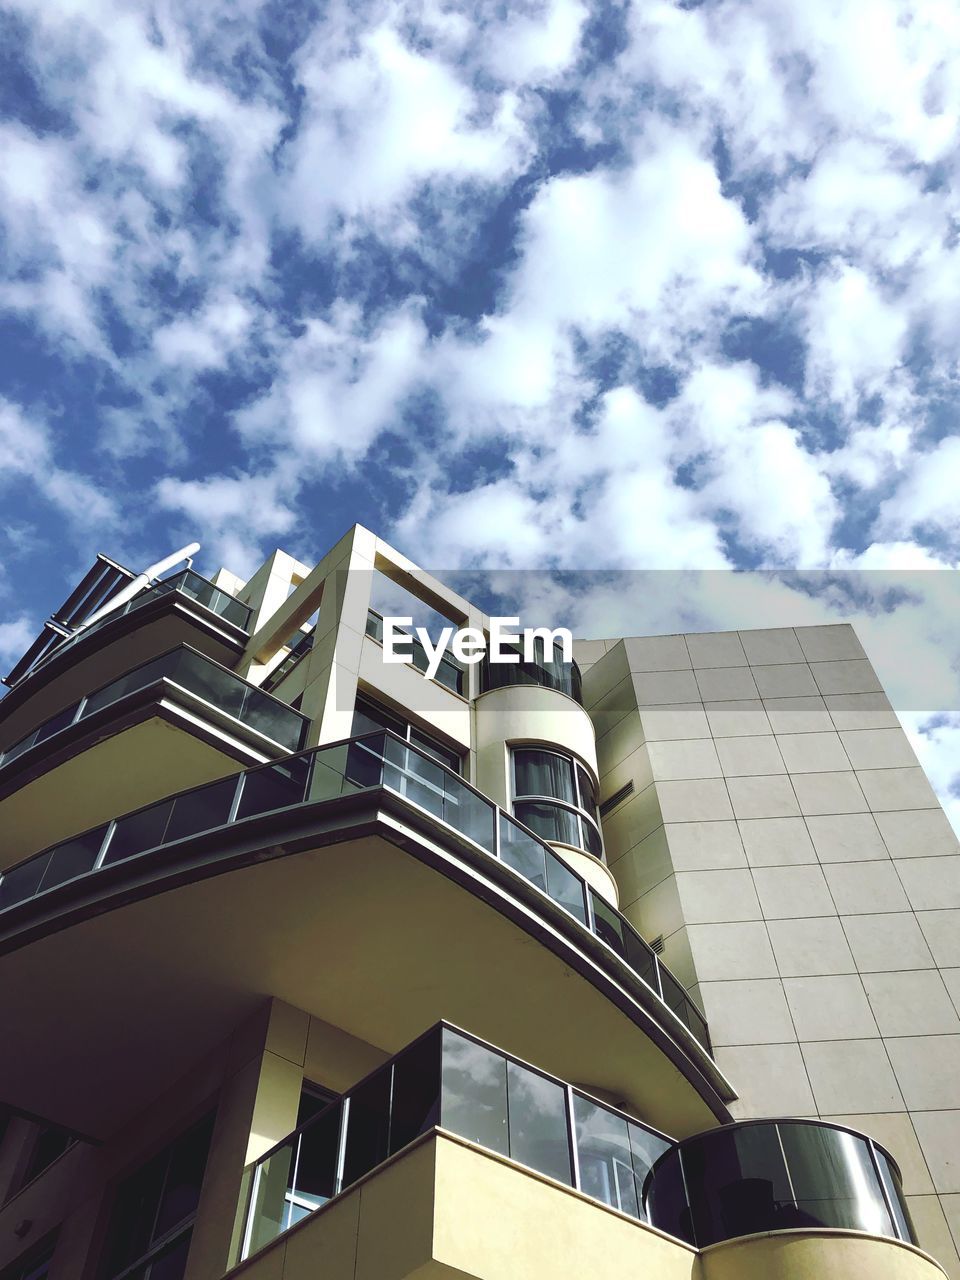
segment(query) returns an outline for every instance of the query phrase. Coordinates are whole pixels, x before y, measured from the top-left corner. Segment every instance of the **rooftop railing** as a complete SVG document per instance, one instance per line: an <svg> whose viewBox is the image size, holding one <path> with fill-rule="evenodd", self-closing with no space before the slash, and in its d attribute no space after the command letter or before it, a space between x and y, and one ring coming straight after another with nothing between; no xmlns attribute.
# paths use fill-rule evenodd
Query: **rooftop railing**
<svg viewBox="0 0 960 1280"><path fill-rule="evenodd" d="M514 662L492 662L486 656L480 664L480 686L482 692L504 687L520 685L534 685L559 691L569 696L582 705L583 701L581 675L579 667L575 661L563 662L560 648L553 649L548 658L542 639L537 638L535 651L538 658L530 663L519 659Z"/></svg>
<svg viewBox="0 0 960 1280"><path fill-rule="evenodd" d="M672 1140L559 1080L463 1032L441 1022L267 1152L254 1166L242 1256L250 1256L423 1134L438 1126L594 1197L643 1221L642 1183L658 1157L672 1148Z"/></svg>
<svg viewBox="0 0 960 1280"><path fill-rule="evenodd" d="M137 610L162 596L177 593L199 604L214 614L244 631L248 631L252 614L252 608L238 600L192 570L185 569L168 578L158 581L141 591L125 604L105 616L90 626L79 630L66 638L36 663L30 674L40 669L79 640L98 631L121 617Z"/></svg>
<svg viewBox="0 0 960 1280"><path fill-rule="evenodd" d="M126 697L161 681L168 681L211 704L220 711L289 750L295 750L303 745L310 720L289 706L188 647L182 646L133 669L55 715L0 754L0 769L34 746L52 739L65 730Z"/></svg>
<svg viewBox="0 0 960 1280"><path fill-rule="evenodd" d="M379 788L398 794L512 869L570 915L615 954L649 988L709 1054L710 1044L706 1020L678 981L622 915L600 897L551 848L451 770L392 733L384 731L317 748L170 797L57 845L9 870L0 879L0 912L67 881L151 850L253 816Z"/></svg>

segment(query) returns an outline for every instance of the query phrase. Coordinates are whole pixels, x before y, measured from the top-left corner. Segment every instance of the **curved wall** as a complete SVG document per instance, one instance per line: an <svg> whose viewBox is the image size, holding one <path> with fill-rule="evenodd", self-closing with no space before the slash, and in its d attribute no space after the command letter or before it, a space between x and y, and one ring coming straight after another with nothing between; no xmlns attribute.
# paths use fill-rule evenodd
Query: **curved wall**
<svg viewBox="0 0 960 1280"><path fill-rule="evenodd" d="M592 722L587 712L571 698L554 690L528 685L517 685L492 690L479 696L474 705L478 788L504 808L510 810L509 759L507 744L521 742L556 747L571 753L585 764L596 782L598 778L595 735Z"/></svg>
<svg viewBox="0 0 960 1280"><path fill-rule="evenodd" d="M820 1234L802 1233L753 1236L712 1246L700 1251L698 1280L943 1280L944 1272L930 1257L913 1246L890 1240L826 1230Z"/></svg>

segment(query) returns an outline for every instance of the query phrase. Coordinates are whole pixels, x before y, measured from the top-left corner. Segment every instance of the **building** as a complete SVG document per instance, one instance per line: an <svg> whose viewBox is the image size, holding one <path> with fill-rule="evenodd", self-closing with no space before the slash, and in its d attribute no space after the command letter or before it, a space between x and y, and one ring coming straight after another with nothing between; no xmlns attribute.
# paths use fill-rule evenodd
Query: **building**
<svg viewBox="0 0 960 1280"><path fill-rule="evenodd" d="M653 1280L918 1280L960 1273L950 1227L960 1236L960 987L960 854L944 817L850 627L583 641L573 667L541 643L532 663L467 665L445 657L429 680L422 646L407 666L383 662L383 609L485 630L490 619L359 526L311 569L278 550L246 583L223 570L212 583L183 568L153 582L101 557L11 673L0 709L0 1093L0 1280L216 1280L235 1269L250 1280L649 1277Z"/></svg>

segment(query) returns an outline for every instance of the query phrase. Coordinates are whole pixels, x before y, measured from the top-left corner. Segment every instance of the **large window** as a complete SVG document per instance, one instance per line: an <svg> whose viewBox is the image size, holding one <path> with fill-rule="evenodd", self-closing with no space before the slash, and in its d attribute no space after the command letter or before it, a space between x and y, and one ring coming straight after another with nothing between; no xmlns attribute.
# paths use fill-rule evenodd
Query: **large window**
<svg viewBox="0 0 960 1280"><path fill-rule="evenodd" d="M212 1113L187 1131L120 1184L113 1209L101 1273L102 1280L179 1280L184 1274L214 1120Z"/></svg>
<svg viewBox="0 0 960 1280"><path fill-rule="evenodd" d="M546 841L566 844L582 849L602 858L603 848L598 819L596 790L590 776L580 763L561 753L540 748L517 747L513 749L514 793L513 815Z"/></svg>
<svg viewBox="0 0 960 1280"><path fill-rule="evenodd" d="M463 759L461 754L430 735L422 731L398 715L372 699L357 696L351 733L355 736L385 729L393 732L442 764L461 775L463 770Z"/></svg>

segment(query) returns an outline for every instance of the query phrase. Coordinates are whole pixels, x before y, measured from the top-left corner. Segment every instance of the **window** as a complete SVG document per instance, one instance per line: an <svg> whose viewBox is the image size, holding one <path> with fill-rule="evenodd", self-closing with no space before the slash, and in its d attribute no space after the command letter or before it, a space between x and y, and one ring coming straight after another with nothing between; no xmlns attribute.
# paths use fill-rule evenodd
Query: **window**
<svg viewBox="0 0 960 1280"><path fill-rule="evenodd" d="M385 729L393 732L457 774L463 773L463 758L459 752L419 729L378 702L358 695L355 706L351 735L356 736Z"/></svg>
<svg viewBox="0 0 960 1280"><path fill-rule="evenodd" d="M540 748L513 748L514 792L513 815L546 841L566 844L585 850L598 857L604 856L598 819L596 789L589 775L579 762L561 753Z"/></svg>
<svg viewBox="0 0 960 1280"><path fill-rule="evenodd" d="M339 1095L334 1092L312 1082L304 1080L302 1085L296 1124L297 1129L338 1099Z"/></svg>
<svg viewBox="0 0 960 1280"><path fill-rule="evenodd" d="M179 1280L184 1273L213 1126L213 1113L188 1130L119 1185L111 1218L101 1275L104 1280Z"/></svg>

